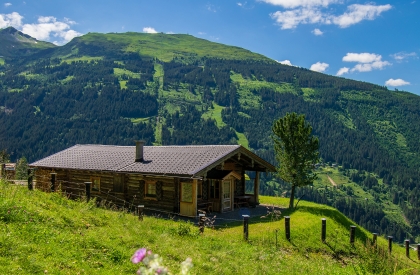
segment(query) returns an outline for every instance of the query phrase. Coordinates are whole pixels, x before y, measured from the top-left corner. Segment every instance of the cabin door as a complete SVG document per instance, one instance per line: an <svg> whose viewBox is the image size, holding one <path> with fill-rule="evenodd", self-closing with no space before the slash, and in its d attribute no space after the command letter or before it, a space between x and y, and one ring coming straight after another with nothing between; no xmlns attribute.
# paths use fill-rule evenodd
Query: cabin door
<svg viewBox="0 0 420 275"><path fill-rule="evenodd" d="M188 182L180 182L180 215L185 216L193 217L196 216L197 206L197 181L195 178L192 183L191 181Z"/></svg>
<svg viewBox="0 0 420 275"><path fill-rule="evenodd" d="M233 194L232 189L233 185L231 180L223 180L222 189L222 194L223 194L222 198L223 212L225 211L232 210L232 206L233 198L232 199Z"/></svg>

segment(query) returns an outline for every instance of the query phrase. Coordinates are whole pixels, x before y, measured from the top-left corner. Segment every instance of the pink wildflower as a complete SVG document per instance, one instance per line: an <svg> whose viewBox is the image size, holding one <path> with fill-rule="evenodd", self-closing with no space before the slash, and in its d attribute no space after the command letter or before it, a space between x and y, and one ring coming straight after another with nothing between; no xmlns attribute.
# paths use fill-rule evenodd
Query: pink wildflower
<svg viewBox="0 0 420 275"><path fill-rule="evenodd" d="M131 259L132 263L136 264L140 262L145 258L147 250L145 249L147 248L140 248L142 249L138 249L134 254Z"/></svg>

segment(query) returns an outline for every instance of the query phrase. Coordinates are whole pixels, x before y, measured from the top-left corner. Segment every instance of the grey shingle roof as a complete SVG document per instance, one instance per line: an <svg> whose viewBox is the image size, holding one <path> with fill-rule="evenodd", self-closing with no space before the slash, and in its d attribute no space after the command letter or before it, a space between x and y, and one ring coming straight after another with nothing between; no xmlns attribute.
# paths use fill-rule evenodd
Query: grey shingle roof
<svg viewBox="0 0 420 275"><path fill-rule="evenodd" d="M239 145L213 145L191 146L144 146L144 162L135 162L135 158L136 146L130 146L90 145L76 145L67 149L30 164L31 167L38 167L89 170L123 172L129 173L160 174L164 175L201 176L208 170L212 168L219 163L238 153L248 155L271 171L275 168L270 164L261 159L256 155Z"/></svg>

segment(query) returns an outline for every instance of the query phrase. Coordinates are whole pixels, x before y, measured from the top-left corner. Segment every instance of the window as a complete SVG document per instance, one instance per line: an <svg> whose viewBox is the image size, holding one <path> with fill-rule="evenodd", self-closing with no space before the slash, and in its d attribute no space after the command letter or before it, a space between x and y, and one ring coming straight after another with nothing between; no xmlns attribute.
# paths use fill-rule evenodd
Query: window
<svg viewBox="0 0 420 275"><path fill-rule="evenodd" d="M146 181L145 186L145 195L146 197L150 197L155 198L156 196L156 182L154 181Z"/></svg>
<svg viewBox="0 0 420 275"><path fill-rule="evenodd" d="M92 182L91 186L91 190L94 191L100 191L100 177L91 177L91 182Z"/></svg>
<svg viewBox="0 0 420 275"><path fill-rule="evenodd" d="M123 193L124 191L124 175L120 174L116 174L115 176L114 174L113 187L113 192L119 193Z"/></svg>
<svg viewBox="0 0 420 275"><path fill-rule="evenodd" d="M210 180L210 198L215 199L219 199L220 187L220 182L217 180Z"/></svg>

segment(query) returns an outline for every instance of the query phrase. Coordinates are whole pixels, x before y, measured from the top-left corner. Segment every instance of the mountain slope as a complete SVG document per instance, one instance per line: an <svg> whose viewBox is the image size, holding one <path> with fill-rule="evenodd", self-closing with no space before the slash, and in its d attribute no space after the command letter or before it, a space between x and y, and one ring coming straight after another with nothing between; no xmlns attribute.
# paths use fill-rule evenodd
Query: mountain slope
<svg viewBox="0 0 420 275"><path fill-rule="evenodd" d="M13 58L21 56L27 56L33 54L42 50L57 47L53 44L48 42L40 41L34 38L19 31L12 27L9 27L4 29L0 29L0 57L7 58Z"/></svg>
<svg viewBox="0 0 420 275"><path fill-rule="evenodd" d="M139 266L131 263L130 258L137 249L145 247L162 256L164 262L174 274L179 270L179 264L187 258L191 256L194 266L191 274L284 274L286 269L288 274L354 274L356 269L365 274L394 274L409 269L403 274L419 274L414 270L420 262L414 257L406 259L403 248L394 244L391 257L386 251L387 242L384 238L378 237L378 250L372 249L368 242L373 236L361 227L357 227L354 247L349 244L349 226L355 224L335 209L326 206L303 202L297 211L273 214L266 217L251 217L249 227L249 242L243 240L243 227L240 219L235 223L224 224L222 216L217 215L218 223L214 229L207 227L201 236L197 226L178 219L175 215L171 220L161 219L146 215L142 221L127 210L109 210L108 203L103 201L98 208L93 199L88 203L83 200L73 201L58 193L45 193L37 190L28 191L25 187L7 184L0 181L0 238L0 274L135 274ZM283 215L289 215L291 219L291 242L285 239ZM325 244L320 239L320 217L327 218L327 233ZM283 199L268 197L261 197L261 201L282 206L288 203Z"/></svg>
<svg viewBox="0 0 420 275"><path fill-rule="evenodd" d="M325 75L300 68L279 64L252 52L195 38L187 35L145 34L126 33L122 34L89 34L74 39L66 45L45 50L9 62L0 69L0 122L4 129L0 133L0 149L8 149L14 159L24 156L33 161L78 143L92 143L130 145L137 139L145 139L150 144L231 144L242 143L266 159L274 163L273 145L270 136L273 121L288 112L304 113L320 140L320 153L324 163L336 164L350 182L338 186L341 190L307 192L308 198L330 204L337 204L342 212L350 213L361 224L385 234L397 235L400 241L408 231L414 239L420 236L420 202L416 199L420 193L420 179L417 165L420 161L420 146L417 138L420 133L420 97L409 93L392 91L378 85ZM260 192L271 195L287 193L288 185L269 175L263 175ZM386 213L388 207L399 210L400 219L408 222L395 225L391 216ZM356 190L366 190L356 196ZM373 205L364 202L369 197Z"/></svg>

